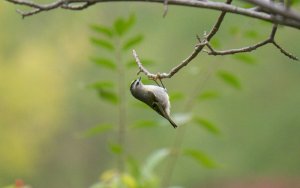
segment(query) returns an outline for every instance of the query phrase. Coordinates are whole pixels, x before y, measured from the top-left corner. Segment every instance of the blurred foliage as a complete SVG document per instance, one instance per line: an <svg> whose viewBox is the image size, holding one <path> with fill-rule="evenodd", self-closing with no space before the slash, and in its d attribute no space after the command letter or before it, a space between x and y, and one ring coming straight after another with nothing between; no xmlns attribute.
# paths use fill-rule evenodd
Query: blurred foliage
<svg viewBox="0 0 300 188"><path fill-rule="evenodd" d="M124 156L129 155L133 158L132 154L125 153L127 150L124 142L125 132L124 128L128 126L125 118L127 113L124 103L127 101L124 96L128 89L123 87L126 73L129 68L134 67L135 62L130 63L132 66L124 66L124 53L129 53L137 45L141 43L144 38L140 33L130 37L126 36L135 24L136 17L132 14L128 19L120 18L115 20L112 27L94 24L89 27L96 33L90 39L91 43L101 50L108 50L110 54L114 59L108 58L100 53L90 58L91 61L95 63L102 69L107 71L111 70L118 74L118 80L113 82L113 76L107 77L105 81L101 80L89 85L89 88L95 89L98 93L101 99L117 106L119 110L114 119L119 119L117 128L118 130L117 140L111 140L108 145L112 153L116 155L119 159L119 163L125 163ZM101 178L99 183L91 187L130 187L136 187L139 178L145 178L149 176L149 170L140 174L134 174L124 171L120 167L126 164L119 164L119 170L104 172L104 176L110 178ZM195 105L198 98L202 101L215 99L219 97L219 92L215 91L205 91L191 96L187 93L177 92L171 92L170 95L171 102L179 101L189 96L188 105L188 109ZM208 168L212 168L217 166L215 162L206 154L202 151L194 149L192 150L186 150L183 154ZM195 117L194 122L215 135L219 134L220 131L215 124L205 118ZM234 74L224 71L219 71L218 75L226 83L237 89L241 89L241 85ZM100 124L85 131L85 135L90 136L114 131L111 125L101 124ZM133 123L132 128L149 128L154 127L159 123L152 120L143 119ZM175 121L180 123L180 126L185 126L190 122L192 113L189 109L189 114L174 114ZM159 182L164 181L163 177L155 178L155 181L152 177L153 182L145 183L139 183L138 187L145 188L152 188L160 186ZM155 152L156 160L152 159L150 164L146 163L145 170L154 165L159 158L166 155L165 150L159 150ZM181 150L180 146L170 149L171 150ZM127 177L128 181L124 181L124 177ZM173 173L171 170L164 173ZM154 63L146 63L146 65L150 65ZM115 91L118 86L118 92ZM152 169L150 174L153 174ZM245 59L239 59L242 61Z"/></svg>
<svg viewBox="0 0 300 188"><path fill-rule="evenodd" d="M196 41L195 36L209 30L219 13L212 11L171 6L166 18L162 20L160 6L147 4L105 3L80 12L58 11L47 12L22 20L15 12L15 6L2 0L0 4L0 21L5 27L1 28L0 44L0 187L12 184L20 177L30 186L47 188L58 187L86 188L94 182L110 184L115 179L129 187L144 185L154 186L159 184L164 174L163 169L171 156L168 149L174 138L174 130L162 119L144 105L132 99L126 90L127 108L127 144L125 150L120 148L116 140L117 110L120 100L116 82L118 66L112 54L116 49L115 38L121 38L123 44L118 46L123 55L122 61L126 72L125 85L129 86L137 70L129 48L135 47L145 66L154 72L164 72L178 63L191 52ZM265 47L248 54L236 55L228 57L214 57L201 54L198 58L174 77L165 81L170 95L174 118L188 128L180 154L188 157L180 157L171 184L199 187L207 186L211 183L229 181L265 178L274 179L299 177L299 137L300 73L299 64L292 62L272 47ZM256 43L268 37L271 25L261 21L235 16L229 14L213 42L213 46L219 49L235 48ZM299 57L298 31L281 26L275 39L287 49ZM135 26L123 33L120 29L129 19L122 19L108 29L102 25L112 25L116 16L128 16L128 10L136 10ZM149 180L141 174L150 156L161 151L161 159L156 165ZM126 172L119 173L115 164L116 155L112 151L126 153ZM194 109L185 109L186 102L193 95ZM102 23L91 26L92 30L99 30L102 36L94 31L90 40L91 31L84 26L90 23ZM85 86L96 91L101 100L92 92L87 91ZM299 1L293 1L294 9L299 9ZM204 83L194 94L195 88L200 82ZM211 76L206 80L207 74L212 69ZM110 31L118 28L118 33ZM213 169L201 168L205 165ZM90 43L100 46L95 48ZM90 53L96 55L89 58Z"/></svg>

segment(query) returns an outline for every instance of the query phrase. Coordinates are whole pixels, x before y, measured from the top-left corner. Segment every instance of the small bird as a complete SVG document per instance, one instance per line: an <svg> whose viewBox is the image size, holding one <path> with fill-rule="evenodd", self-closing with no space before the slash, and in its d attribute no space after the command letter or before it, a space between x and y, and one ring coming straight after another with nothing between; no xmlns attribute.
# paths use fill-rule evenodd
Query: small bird
<svg viewBox="0 0 300 188"><path fill-rule="evenodd" d="M151 85L144 85L141 81L141 77L138 78L131 83L130 90L132 95L137 99L145 103L158 113L165 118L171 123L174 128L178 127L177 126L172 120L170 117L170 103L168 94L165 88L159 87L161 86Z"/></svg>

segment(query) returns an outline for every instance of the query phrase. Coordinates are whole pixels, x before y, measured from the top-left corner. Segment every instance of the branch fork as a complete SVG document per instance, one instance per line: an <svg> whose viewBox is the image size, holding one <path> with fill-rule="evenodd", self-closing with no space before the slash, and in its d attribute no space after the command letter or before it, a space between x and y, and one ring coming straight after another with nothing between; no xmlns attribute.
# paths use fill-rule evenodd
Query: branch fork
<svg viewBox="0 0 300 188"><path fill-rule="evenodd" d="M166 78L170 78L174 75L185 66L189 64L201 51L208 53L208 55L229 55L233 54L240 53L250 52L258 48L270 43L279 49L281 53L294 60L298 60L298 58L285 50L275 41L275 37L278 25L279 24L274 24L271 32L268 38L261 42L251 46L243 47L238 49L234 49L222 51L217 51L210 45L210 41L218 31L225 17L226 11L222 11L215 24L211 30L208 34L204 33L204 36L202 40L197 34L198 43L196 44L193 52L184 60L179 64L171 69L169 73L160 73L154 74L148 71L142 64L135 50L133 50L133 55L135 59L139 69L138 74L142 72L150 79L155 81L157 80L161 80ZM226 4L230 4L233 0L227 0ZM205 45L209 50L204 49Z"/></svg>
<svg viewBox="0 0 300 188"><path fill-rule="evenodd" d="M285 50L274 40L278 24L292 27L300 29L300 14L289 7L283 5L279 5L274 2L267 0L244 0L251 3L256 7L252 8L244 8L231 5L232 0L228 0L224 3L220 2L215 2L212 0L53 0L53 2L48 4L40 4L32 2L28 0L5 0L11 3L26 6L32 8L32 10L25 12L18 10L16 11L21 14L23 18L45 11L54 10L52 9L61 8L71 10L81 10L97 3L113 1L115 2L120 1L139 1L163 3L164 7L164 17L167 13L168 9L168 5L177 5L188 6L211 9L221 11L221 13L216 22L209 33L204 35L204 39L202 41L197 35L198 42L195 46L195 48L189 56L176 66L171 69L168 73L158 73L154 74L150 72L143 66L138 57L137 53L133 49L133 55L137 63L139 70L138 74L142 72L150 79L155 80L160 80L166 78L170 78L187 65L202 51L206 52L209 55L227 55L239 53L250 52L258 48L270 43L280 50L281 53L294 60L298 60L298 58ZM210 45L210 41L219 29L227 12L238 14L255 18L271 22L274 24L269 38L252 46L248 46L237 49L226 50L222 51L217 51ZM208 50L204 49L206 46Z"/></svg>
<svg viewBox="0 0 300 188"><path fill-rule="evenodd" d="M255 6L251 8L245 8L235 5L233 5L212 0L53 0L53 2L46 4L41 4L33 2L29 0L6 0L8 2L32 8L32 10L26 11L17 10L22 16L24 18L41 12L55 9L60 8L71 10L81 10L86 8L97 3L110 2L121 2L119 1L138 2L161 3L164 5L164 11L163 15L166 16L168 9L168 5L175 5L193 7L215 10L220 11L225 11L233 14L237 14L254 18L295 28L300 29L300 13L292 9L282 5L279 5L273 2L269 2L268 0L243 0L251 3Z"/></svg>

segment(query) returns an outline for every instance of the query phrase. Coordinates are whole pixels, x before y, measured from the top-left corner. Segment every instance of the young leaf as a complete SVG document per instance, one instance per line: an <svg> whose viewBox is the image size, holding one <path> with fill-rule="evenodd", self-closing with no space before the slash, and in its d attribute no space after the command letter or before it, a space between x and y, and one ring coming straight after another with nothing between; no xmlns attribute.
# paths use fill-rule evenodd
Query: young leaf
<svg viewBox="0 0 300 188"><path fill-rule="evenodd" d="M117 154L117 155L122 153L123 151L123 149L121 145L117 144L115 144L111 143L110 145L109 143L109 147L112 153Z"/></svg>
<svg viewBox="0 0 300 188"><path fill-rule="evenodd" d="M110 28L104 26L98 25L94 25L96 24L90 26L90 28L94 31L98 33L100 33L110 38L113 37L113 30Z"/></svg>
<svg viewBox="0 0 300 188"><path fill-rule="evenodd" d="M91 37L93 38L90 38L91 43L99 47L106 49L110 51L113 51L115 49L113 45L114 44L112 44L109 42L105 40L97 38Z"/></svg>
<svg viewBox="0 0 300 188"><path fill-rule="evenodd" d="M154 174L154 168L164 159L170 154L170 150L165 148L164 149L160 149L156 151L148 157L142 170L143 177L144 176L150 176Z"/></svg>
<svg viewBox="0 0 300 188"><path fill-rule="evenodd" d="M233 56L233 57L242 62L249 64L254 64L256 63L255 59L251 56L247 54L237 54Z"/></svg>
<svg viewBox="0 0 300 188"><path fill-rule="evenodd" d="M233 87L237 89L241 89L241 85L238 79L237 78L237 77L230 73L225 71L220 71L219 70L218 75L224 82Z"/></svg>
<svg viewBox="0 0 300 188"><path fill-rule="evenodd" d="M153 61L145 59L142 59L141 61L144 66L150 66L156 63L153 62ZM127 61L126 66L129 68L136 68L137 64L135 61L132 60L128 62Z"/></svg>
<svg viewBox="0 0 300 188"><path fill-rule="evenodd" d="M124 174L121 174L121 184L125 185L123 186L119 186L121 187L136 188L138 183L138 180L130 174L126 173L122 173ZM118 185L117 187L119 187Z"/></svg>
<svg viewBox="0 0 300 188"><path fill-rule="evenodd" d="M140 41L141 43L144 37L142 35L138 35L136 36L131 38L126 42L125 43L123 47L123 50L128 50L132 48L134 46L140 43Z"/></svg>
<svg viewBox="0 0 300 188"><path fill-rule="evenodd" d="M300 3L300 0L291 0L290 3L292 5L294 5Z"/></svg>
<svg viewBox="0 0 300 188"><path fill-rule="evenodd" d="M198 117L194 117L194 120L197 124L198 125L203 127L210 132L214 134L219 134L220 132L219 130L213 123L206 119Z"/></svg>
<svg viewBox="0 0 300 188"><path fill-rule="evenodd" d="M118 99L117 95L113 92L109 90L105 89L99 89L98 92L99 96L104 100L113 104L117 104L118 103Z"/></svg>
<svg viewBox="0 0 300 188"><path fill-rule="evenodd" d="M131 14L126 22L127 27L128 29L132 27L135 23L136 22L136 18L134 14Z"/></svg>
<svg viewBox="0 0 300 188"><path fill-rule="evenodd" d="M126 158L126 162L128 166L129 173L133 175L134 177L139 178L141 174L141 171L139 162L131 156L130 156Z"/></svg>
<svg viewBox="0 0 300 188"><path fill-rule="evenodd" d="M189 149L190 150L186 150L185 149L184 154L187 156L193 159L201 165L207 168L216 168L218 166L211 158L201 151L197 150Z"/></svg>
<svg viewBox="0 0 300 188"><path fill-rule="evenodd" d="M134 128L144 128L157 126L159 124L155 121L151 120L143 120L139 121L135 123L130 127Z"/></svg>
<svg viewBox="0 0 300 188"><path fill-rule="evenodd" d="M106 58L102 58L92 57L89 59L96 64L106 68L108 68L112 70L115 70L116 68L116 66L112 60Z"/></svg>
<svg viewBox="0 0 300 188"><path fill-rule="evenodd" d="M198 98L200 101L204 100L208 100L217 98L221 95L216 91L206 91L202 93L198 96Z"/></svg>
<svg viewBox="0 0 300 188"><path fill-rule="evenodd" d="M85 137L89 137L94 136L99 134L104 133L112 129L113 127L112 125L108 124L102 124L98 125L89 129L83 133L84 138Z"/></svg>
<svg viewBox="0 0 300 188"><path fill-rule="evenodd" d="M131 15L128 20L123 20L125 19L120 18L115 21L114 26L116 33L120 36L122 36L124 34L134 25L135 21L135 16L133 15Z"/></svg>
<svg viewBox="0 0 300 188"><path fill-rule="evenodd" d="M117 19L114 23L114 28L117 34L121 36L122 35L123 35L125 28L125 20L121 18Z"/></svg>

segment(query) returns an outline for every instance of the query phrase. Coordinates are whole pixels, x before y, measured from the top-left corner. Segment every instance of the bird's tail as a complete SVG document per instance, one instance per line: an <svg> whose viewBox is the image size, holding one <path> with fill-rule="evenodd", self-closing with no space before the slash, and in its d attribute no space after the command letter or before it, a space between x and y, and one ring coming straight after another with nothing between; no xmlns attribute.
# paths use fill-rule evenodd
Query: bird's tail
<svg viewBox="0 0 300 188"><path fill-rule="evenodd" d="M167 120L168 118L168 120L174 128L177 128L178 127L172 119L168 117Z"/></svg>
<svg viewBox="0 0 300 188"><path fill-rule="evenodd" d="M173 121L170 117L168 113L164 110L160 104L156 102L154 102L151 107L162 116L169 121L174 128L177 128L178 127Z"/></svg>

